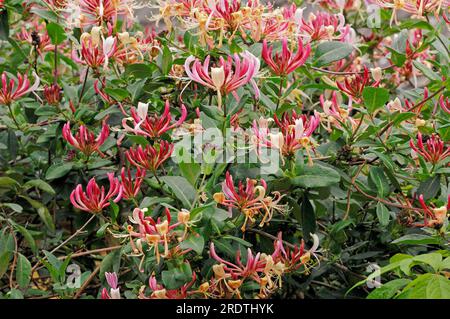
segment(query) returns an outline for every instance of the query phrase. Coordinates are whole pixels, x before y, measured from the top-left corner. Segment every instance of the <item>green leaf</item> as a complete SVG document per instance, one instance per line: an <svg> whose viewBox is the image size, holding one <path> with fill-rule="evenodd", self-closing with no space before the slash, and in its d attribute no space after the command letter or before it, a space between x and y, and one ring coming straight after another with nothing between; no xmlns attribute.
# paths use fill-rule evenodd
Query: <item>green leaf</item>
<svg viewBox="0 0 450 319"><path fill-rule="evenodd" d="M47 24L47 31L52 43L53 44L58 45L62 43L67 37L65 33L64 28L58 24L53 22L51 22Z"/></svg>
<svg viewBox="0 0 450 319"><path fill-rule="evenodd" d="M413 61L413 64L424 76L433 81L440 81L441 79L441 77L436 73L432 70L423 64L417 61Z"/></svg>
<svg viewBox="0 0 450 319"><path fill-rule="evenodd" d="M369 175L369 179L375 186L377 190L378 196L382 198L386 197L390 192L390 188L388 180L382 168L373 166L370 168Z"/></svg>
<svg viewBox="0 0 450 319"><path fill-rule="evenodd" d="M17 204L13 203L0 203L0 207L7 207L11 209L15 212L20 213L23 211L23 207Z"/></svg>
<svg viewBox="0 0 450 319"><path fill-rule="evenodd" d="M390 213L386 206L380 202L377 205L376 211L377 217L379 221L381 226L387 226L389 223L390 217Z"/></svg>
<svg viewBox="0 0 450 319"><path fill-rule="evenodd" d="M440 243L437 239L427 235L417 234L409 234L401 237L393 241L392 244L417 245L438 244Z"/></svg>
<svg viewBox="0 0 450 319"><path fill-rule="evenodd" d="M0 256L0 279L5 274L8 268L12 253L11 251L4 251Z"/></svg>
<svg viewBox="0 0 450 319"><path fill-rule="evenodd" d="M296 186L307 188L326 187L338 183L340 180L340 176L338 172L331 168L324 166L315 163L314 166L305 165L298 169L297 176L291 179L292 184Z"/></svg>
<svg viewBox="0 0 450 319"><path fill-rule="evenodd" d="M428 282L426 288L426 297L429 299L450 299L450 280L449 280L443 276L435 274L433 274L428 280Z"/></svg>
<svg viewBox="0 0 450 319"><path fill-rule="evenodd" d="M420 195L420 194L423 195L424 199L426 200L434 198L436 196L440 189L440 178L437 174L436 176L430 178L421 183L420 184L416 192L416 193Z"/></svg>
<svg viewBox="0 0 450 319"><path fill-rule="evenodd" d="M335 41L331 41L329 42L323 42L319 44L316 50L314 60L317 66L320 67L331 63L332 62L340 60L350 55L353 51L353 46L347 43Z"/></svg>
<svg viewBox="0 0 450 319"><path fill-rule="evenodd" d="M156 69L154 64L149 64L137 63L135 64L131 64L126 66L124 76L127 77L130 75L134 76L137 79L145 79L151 76L152 72Z"/></svg>
<svg viewBox="0 0 450 319"><path fill-rule="evenodd" d="M241 244L246 247L252 247L253 245L249 242L244 240L244 239L237 237L229 235L226 235L221 237L223 239L229 239L237 242Z"/></svg>
<svg viewBox="0 0 450 319"><path fill-rule="evenodd" d="M427 253L429 254L424 254L416 256L412 259L416 262L425 263L433 267L434 271L437 271L440 267L442 260L442 255L438 253Z"/></svg>
<svg viewBox="0 0 450 319"><path fill-rule="evenodd" d="M124 100L125 99L130 96L130 93L126 90L119 88L108 88L108 87L103 90L107 93L107 94L111 96L114 100L119 101L119 102Z"/></svg>
<svg viewBox="0 0 450 319"><path fill-rule="evenodd" d="M196 236L192 234L186 239L181 242L179 246L183 249L190 249L194 250L197 254L201 255L202 252L204 248L204 243L205 245L204 239L201 235L197 236Z"/></svg>
<svg viewBox="0 0 450 319"><path fill-rule="evenodd" d="M73 167L73 163L58 163L60 164L55 164L49 167L47 170L45 178L48 180L51 180L62 177L69 173Z"/></svg>
<svg viewBox="0 0 450 319"><path fill-rule="evenodd" d="M193 162L191 158L191 163L179 162L179 165L178 163L181 172L184 177L189 181L192 186L195 186L195 184L201 172L201 165L198 163Z"/></svg>
<svg viewBox="0 0 450 319"><path fill-rule="evenodd" d="M55 226L53 222L53 219L49 212L47 207L43 204L40 202L30 198L26 196L19 196L24 199L30 203L32 207L36 209L41 219L49 230L53 232L55 231Z"/></svg>
<svg viewBox="0 0 450 319"><path fill-rule="evenodd" d="M179 176L163 176L159 178L169 187L177 198L182 202L185 207L190 207L193 202L195 198L196 191L186 178Z"/></svg>
<svg viewBox="0 0 450 319"><path fill-rule="evenodd" d="M368 111L372 113L378 109L385 105L385 104L389 99L389 91L383 88L367 87L365 87L362 94L364 103Z"/></svg>
<svg viewBox="0 0 450 319"><path fill-rule="evenodd" d="M29 285L31 278L31 268L32 270L31 264L25 256L18 252L18 256L16 270L16 279L18 284L20 288L24 289L25 288Z"/></svg>
<svg viewBox="0 0 450 319"><path fill-rule="evenodd" d="M34 239L28 230L24 227L18 224L15 224L14 226L22 235L35 255L37 255L38 252L36 243Z"/></svg>
<svg viewBox="0 0 450 319"><path fill-rule="evenodd" d="M109 210L111 218L113 223L115 223L119 214L120 209L118 205L112 200L110 200L110 208Z"/></svg>
<svg viewBox="0 0 450 319"><path fill-rule="evenodd" d="M132 135L126 134L127 138L131 140L134 143L139 145L146 146L149 144L148 140L143 136L136 135Z"/></svg>
<svg viewBox="0 0 450 319"><path fill-rule="evenodd" d="M367 299L390 299L394 297L402 288L408 284L411 280L407 279L398 279L387 282L378 288L374 289L367 297Z"/></svg>
<svg viewBox="0 0 450 319"><path fill-rule="evenodd" d="M47 20L55 22L58 20L58 17L55 12L52 11L47 9L42 9L36 6L33 6L30 11L30 12L35 14Z"/></svg>
<svg viewBox="0 0 450 319"><path fill-rule="evenodd" d="M56 194L54 189L47 183L44 181L40 179L34 179L36 180L31 180L25 183L23 187L24 187L25 190L27 190L32 187L35 187L39 189L52 195L54 195Z"/></svg>
<svg viewBox="0 0 450 319"><path fill-rule="evenodd" d="M161 69L163 75L167 75L170 71L172 66L173 60L173 55L168 46L164 46L163 50L162 59Z"/></svg>
<svg viewBox="0 0 450 319"><path fill-rule="evenodd" d="M5 176L1 177L0 178L0 188L12 188L14 186L20 186L20 184L15 180L9 177Z"/></svg>
<svg viewBox="0 0 450 319"><path fill-rule="evenodd" d="M190 266L188 263L184 263L178 268L174 268L170 270L166 270L162 272L162 279L165 289L177 289L184 285L192 280L192 271Z"/></svg>

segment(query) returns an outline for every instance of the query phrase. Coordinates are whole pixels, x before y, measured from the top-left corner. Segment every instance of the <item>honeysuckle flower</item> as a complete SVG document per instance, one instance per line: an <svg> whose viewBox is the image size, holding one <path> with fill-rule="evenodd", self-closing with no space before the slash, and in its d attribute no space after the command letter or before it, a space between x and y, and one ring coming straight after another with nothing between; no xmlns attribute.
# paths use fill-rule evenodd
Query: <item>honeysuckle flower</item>
<svg viewBox="0 0 450 319"><path fill-rule="evenodd" d="M375 0L375 2L381 7L385 9L393 9L391 20L391 25L393 21L398 24L397 17L397 12L400 10L410 13L414 19L415 18L424 19L427 13L432 13L436 16L438 16L442 7L448 7L449 3L445 0Z"/></svg>
<svg viewBox="0 0 450 319"><path fill-rule="evenodd" d="M439 98L439 103L443 111L444 111L450 114L450 99L448 97L444 99L444 95L441 95L440 100Z"/></svg>
<svg viewBox="0 0 450 319"><path fill-rule="evenodd" d="M80 19L81 26L83 27L95 25L101 25L104 23L109 23L114 25L119 15L120 16L124 17L128 26L132 26L131 25L133 14L133 9L130 5L130 1L126 0L79 0L79 7L81 12Z"/></svg>
<svg viewBox="0 0 450 319"><path fill-rule="evenodd" d="M298 114L294 111L290 114L284 113L280 119L274 114L274 120L281 132L275 134L270 132L269 128L267 126L267 121L263 125L261 119L258 124L255 120L253 124L253 141L257 148L261 145L271 148L275 148L279 150L283 158L293 156L298 150L303 148L306 150L309 160L309 164L312 165L312 159L310 153L310 148L312 147L311 136L320 123L320 116L317 112L312 116L308 118L306 115Z"/></svg>
<svg viewBox="0 0 450 319"><path fill-rule="evenodd" d="M109 59L115 54L117 47L117 38L110 36L105 39L102 38L100 43L96 43L95 37L88 33L84 33L81 38L81 59L79 59L75 51L72 52L72 57L76 62L80 63L85 64L95 70L101 67L108 68Z"/></svg>
<svg viewBox="0 0 450 319"><path fill-rule="evenodd" d="M240 55L236 54L225 59L221 56L216 66L210 68L210 56L207 56L203 63L193 56L187 58L184 65L186 73L190 79L217 92L219 109L222 103L222 95L232 93L238 101L238 97L235 91L249 82L253 87L257 99L259 96L259 90L254 79L259 70L260 62L254 55L247 51L243 51Z"/></svg>
<svg viewBox="0 0 450 319"><path fill-rule="evenodd" d="M288 41L286 37L282 41L282 51L275 53L273 58L272 55L273 47L268 47L266 39L263 43L262 57L274 74L281 76L285 76L295 71L296 69L304 64L309 56L311 49L309 44L304 47L301 39L298 39L298 45L297 52L294 54L288 47Z"/></svg>
<svg viewBox="0 0 450 319"><path fill-rule="evenodd" d="M415 226L421 226L440 229L448 218L450 210L450 194L448 195L447 206L436 207L433 205L427 205L422 194L419 197L419 203L423 209L423 213L424 223L422 224L418 224Z"/></svg>
<svg viewBox="0 0 450 319"><path fill-rule="evenodd" d="M131 170L123 167L121 171L121 179L123 190L123 198L127 200L134 199L138 194L140 190L143 181L146 175L146 170L138 167L134 177L134 179L131 175Z"/></svg>
<svg viewBox="0 0 450 319"><path fill-rule="evenodd" d="M88 182L85 193L81 184L78 184L71 194L70 199L73 206L81 210L95 214L97 213L101 213L104 208L110 206L110 200L116 203L122 198L123 188L118 178L114 178L114 173L108 173L109 187L107 194L104 186L99 187L94 177L92 178Z"/></svg>
<svg viewBox="0 0 450 319"><path fill-rule="evenodd" d="M158 168L167 160L169 159L174 149L174 145L166 141L162 140L159 144L153 145L148 144L144 149L140 144L137 148L132 148L128 150L125 154L127 159L132 166L143 168L152 172L155 173Z"/></svg>
<svg viewBox="0 0 450 319"><path fill-rule="evenodd" d="M418 132L416 141L413 139L410 140L410 146L412 150L421 156L425 161L435 165L441 162L445 159L450 156L450 145L446 147L446 145L439 135L433 134L426 140L425 145L423 140L422 133Z"/></svg>
<svg viewBox="0 0 450 319"><path fill-rule="evenodd" d="M362 93L365 87L371 86L372 87L378 87L380 81L371 82L368 68L364 65L364 70L362 75L358 73L351 76L346 76L343 83L337 81L336 84L340 90L346 94L349 98L354 100L354 101L359 103L361 101Z"/></svg>
<svg viewBox="0 0 450 319"><path fill-rule="evenodd" d="M261 227L270 221L275 210L281 213L286 211L286 205L279 204L279 202L283 196L278 191L272 192L272 196L266 196L267 186L266 182L262 178L259 183L262 185L257 185L257 181L249 178L246 179L246 185L239 181L237 189L234 185L233 179L230 173L227 170L225 180L222 184L222 192L214 194L214 199L217 203L229 207L229 216L231 217L233 208L237 209L246 216L241 230L245 231L248 223L255 223L258 215L262 216L259 226Z"/></svg>
<svg viewBox="0 0 450 319"><path fill-rule="evenodd" d="M43 89L43 95L48 104L53 105L58 105L60 102L62 98L61 93L61 87L56 83L55 83L51 85L45 85Z"/></svg>
<svg viewBox="0 0 450 319"><path fill-rule="evenodd" d="M109 135L109 127L106 123L106 121L103 121L101 130L100 134L96 137L93 132L90 132L84 124L80 126L77 132L74 137L71 131L70 122L68 122L64 125L62 130L62 134L64 138L67 142L87 156L91 155L95 152L99 153L101 156L105 156L99 149L101 145L105 142Z"/></svg>
<svg viewBox="0 0 450 319"><path fill-rule="evenodd" d="M9 79L6 72L4 71L1 76L1 84L2 84L0 92L0 104L9 105L14 101L27 94L34 91L38 88L40 81L39 77L34 73L35 83L30 87L30 82L27 76L17 73L17 82L13 79Z"/></svg>
<svg viewBox="0 0 450 319"><path fill-rule="evenodd" d="M326 128L328 132L332 131L334 127L342 128L342 125L348 122L350 123L352 129L355 129L358 125L359 121L350 116L350 112L352 111L352 103L349 103L348 108L344 108L339 104L336 91L333 91L332 95L331 100L326 100L323 94L320 97L320 101L322 108L324 112L321 116L325 117L327 125ZM322 123L325 121L321 121Z"/></svg>
<svg viewBox="0 0 450 319"><path fill-rule="evenodd" d="M158 263L159 263L161 257L167 257L169 254L169 243L174 240L176 240L176 234L173 230L181 224L180 221L171 225L171 214L168 208L165 209L166 220L162 220L159 216L156 221L151 217L146 217L141 209L137 208L133 212L132 217L128 217L131 223L138 225L138 232L134 232L133 226L129 225L127 229L131 237L136 237L147 242L150 245L149 250L153 249ZM164 244L164 253L161 255L159 249L160 244Z"/></svg>
<svg viewBox="0 0 450 319"><path fill-rule="evenodd" d="M103 288L101 297L103 298L101 299L121 299L120 294L120 289L118 286L118 278L116 273L115 272L109 273L111 272L105 272L105 277L107 282L110 287L110 294L106 288Z"/></svg>
<svg viewBox="0 0 450 319"><path fill-rule="evenodd" d="M345 17L341 14L330 14L326 12L317 12L315 13L310 13L307 21L303 18L303 14L297 14L296 17L298 29L300 36L312 41L327 40L344 40L350 32L350 25L345 26Z"/></svg>
<svg viewBox="0 0 450 319"><path fill-rule="evenodd" d="M149 286L152 291L151 295L149 297L145 296L142 289L139 294L139 299L185 299L196 291L189 291L195 282L197 278L196 273L192 271L192 280L181 287L177 289L166 289L163 285L159 284L154 276L150 276L149 281Z"/></svg>
<svg viewBox="0 0 450 319"><path fill-rule="evenodd" d="M149 115L148 112L148 103L143 103L139 102L137 109L133 107L131 109L131 117L122 119L122 124L126 132L131 132L137 135L145 136L151 138L158 138L165 133L181 125L185 120L187 116L187 110L183 103L181 106L181 115L178 121L172 123L172 116L170 112L170 105L168 100L166 100L163 113L160 116L156 113ZM127 123L130 119L133 123L133 127L130 127Z"/></svg>

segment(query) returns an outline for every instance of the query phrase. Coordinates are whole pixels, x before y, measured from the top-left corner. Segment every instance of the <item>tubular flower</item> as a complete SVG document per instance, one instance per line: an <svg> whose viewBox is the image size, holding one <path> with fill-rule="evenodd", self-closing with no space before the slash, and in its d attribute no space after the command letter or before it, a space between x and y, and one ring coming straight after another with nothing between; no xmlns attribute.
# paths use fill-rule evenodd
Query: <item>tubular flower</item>
<svg viewBox="0 0 450 319"><path fill-rule="evenodd" d="M64 125L62 130L62 134L64 138L67 142L87 156L91 155L95 152L99 153L101 156L105 156L99 149L101 145L105 142L109 135L109 128L105 120L102 125L102 128L100 133L97 137L91 132L83 125L80 126L75 136L71 133L70 122L68 122Z"/></svg>
<svg viewBox="0 0 450 319"><path fill-rule="evenodd" d="M134 178L132 178L130 169L123 167L121 171L121 179L123 190L123 199L130 200L135 198L139 192L140 188L145 177L146 173L145 169L137 168L137 170Z"/></svg>
<svg viewBox="0 0 450 319"><path fill-rule="evenodd" d="M35 79L35 83L30 88L30 82L28 79L27 75L22 76L20 73L17 73L17 83L12 79L8 79L6 72L3 72L1 78L1 84L2 84L0 92L0 104L9 105L14 101L18 100L21 97L37 89L39 85L40 81L36 74L34 74Z"/></svg>
<svg viewBox="0 0 450 319"><path fill-rule="evenodd" d="M131 109L131 118L127 118L123 119L122 124L125 129L125 131L151 138L158 138L166 132L180 126L185 120L187 116L187 110L183 103L181 106L181 115L179 120L171 124L172 120L172 116L170 112L170 105L168 100L166 100L163 114L159 116L158 114L148 115L148 104L139 102L138 104L137 111L133 106ZM127 123L128 119L133 121L133 127L130 127Z"/></svg>
<svg viewBox="0 0 450 319"><path fill-rule="evenodd" d="M437 208L433 206L429 206L426 204L422 195L419 196L419 202L424 212L423 216L424 220L424 224L418 224L415 226L421 226L434 228L438 229L442 227L446 220L447 221L450 210L450 193L448 196L447 205L442 206Z"/></svg>
<svg viewBox="0 0 450 319"><path fill-rule="evenodd" d="M103 288L101 295L102 300L103 299L121 299L120 294L120 289L118 286L118 278L116 273L115 272L109 273L110 272L105 272L105 277L107 282L110 287L110 294L106 288Z"/></svg>
<svg viewBox="0 0 450 319"><path fill-rule="evenodd" d="M220 263L212 266L214 275L208 286L210 296L222 298L231 298L235 296L241 299L240 290L241 285L248 280L258 283L260 287L259 298L266 298L282 285L282 276L287 273L297 270L302 266L306 266L314 255L317 259L315 253L319 245L319 241L317 235L312 234L314 243L310 250L305 251L303 240L300 247L294 246L293 250L284 247L280 232L274 243L274 252L270 255L263 253L258 253L254 254L250 248L247 249L247 255L244 263L241 258L241 251L237 249L235 263L230 262L218 256L213 241L210 245L210 256Z"/></svg>
<svg viewBox="0 0 450 319"><path fill-rule="evenodd" d="M162 140L159 144L153 146L149 144L144 148L140 145L136 148L132 148L125 153L127 159L132 166L143 168L152 172L156 172L159 166L161 166L166 160L170 158L174 148L174 145L166 141Z"/></svg>
<svg viewBox="0 0 450 319"><path fill-rule="evenodd" d="M141 209L137 208L133 211L132 217L129 217L130 223L138 225L138 232L134 232L133 226L129 225L127 229L131 237L138 237L139 245L140 247L142 241L146 241L149 245L149 250L153 249L158 263L159 263L161 257L169 257L169 243L176 240L176 234L173 230L180 225L180 221L171 225L171 214L168 208L165 209L166 220L159 218L155 221L152 217L146 217ZM160 244L164 244L164 252L161 256L159 249ZM131 245L135 247L133 240L130 241Z"/></svg>
<svg viewBox="0 0 450 319"><path fill-rule="evenodd" d="M407 12L413 15L413 17L422 18L428 13L434 13L435 16L438 16L440 11L443 4L448 7L448 2L445 0L402 0L404 1L396 0L378 0L374 1L382 8L387 9L394 9L391 18L391 25L394 20L397 24L397 12L400 10Z"/></svg>
<svg viewBox="0 0 450 319"><path fill-rule="evenodd" d="M446 112L450 114L450 100L449 98L445 98L445 100L443 95L442 95L439 100L439 103L442 109Z"/></svg>
<svg viewBox="0 0 450 319"><path fill-rule="evenodd" d="M73 53L73 58L78 62L85 64L95 70L102 66L105 68L107 68L109 62L109 58L113 56L116 51L117 47L117 41L116 37L110 36L104 39L99 40L87 33L84 33L81 38L81 53L82 61L77 57L75 51Z"/></svg>
<svg viewBox="0 0 450 319"><path fill-rule="evenodd" d="M44 90L43 93L44 97L48 104L53 105L58 105L60 102L62 97L61 94L61 87L56 83L53 84L49 86L44 86Z"/></svg>
<svg viewBox="0 0 450 319"><path fill-rule="evenodd" d="M142 290L141 290L139 295L139 299L185 299L196 291L189 291L192 286L195 282L197 278L194 271L192 274L192 280L181 287L177 289L173 289L171 290L164 288L164 286L158 283L155 276L151 276L149 280L149 286L152 291L151 295L149 297L145 296Z"/></svg>
<svg viewBox="0 0 450 319"><path fill-rule="evenodd" d="M81 13L80 18L81 26L101 25L104 23L110 23L114 25L119 15L120 16L124 16L125 18L132 17L132 8L127 5L128 0L80 0L79 4Z"/></svg>
<svg viewBox="0 0 450 319"><path fill-rule="evenodd" d="M239 181L237 189L234 185L233 178L227 170L225 181L222 184L222 192L214 194L214 199L216 202L229 208L229 215L231 216L233 208L235 208L245 215L245 220L241 230L245 231L248 222L255 223L256 221L256 216L261 215L262 217L259 226L261 227L270 221L275 210L282 213L286 210L286 205L278 204L283 196L278 191L272 192L273 196L266 196L267 185L263 179L259 180L261 185L256 185L258 181L248 178L246 180L246 185Z"/></svg>
<svg viewBox="0 0 450 319"><path fill-rule="evenodd" d="M322 115L326 117L327 124L326 128L328 132L331 132L333 127L342 128L342 124L343 124L349 121L353 130L358 126L359 121L355 120L349 115L352 109L352 105L350 102L348 108L342 108L338 102L337 95L336 91L333 91L332 95L331 100L325 100L324 94L320 96L320 101L323 111L324 111Z"/></svg>
<svg viewBox="0 0 450 319"><path fill-rule="evenodd" d="M372 87L378 87L381 81L377 81L370 83L370 77L368 68L365 65L364 68L363 75L360 75L359 73L349 77L348 76L344 79L344 83L336 82L336 84L340 90L344 92L350 99L352 98L358 103L361 101L362 93L365 87L371 86Z"/></svg>
<svg viewBox="0 0 450 319"><path fill-rule="evenodd" d="M78 184L72 192L70 196L71 203L77 208L81 210L95 214L96 213L101 213L104 208L110 205L110 200L113 200L113 202L118 202L122 198L123 190L122 186L118 178L114 178L114 173L108 173L109 184L109 189L107 193L105 193L105 187L103 186L99 187L94 178L89 181L86 188L86 192L84 192L81 184Z"/></svg>
<svg viewBox="0 0 450 319"><path fill-rule="evenodd" d="M259 70L260 64L260 60L246 50L239 55L228 56L226 60L221 56L216 67L210 67L210 56L207 56L202 66L200 61L193 56L188 57L185 62L185 69L187 74L190 79L207 87L217 92L219 108L221 107L223 94L232 93L238 101L238 97L235 91L240 87L248 83L252 84L257 99L259 96L259 90L254 79Z"/></svg>
<svg viewBox="0 0 450 319"><path fill-rule="evenodd" d="M301 35L308 38L312 41L327 40L344 40L351 30L349 25L345 26L345 20L343 14L330 14L326 12L318 12L316 13L310 13L307 21L305 21L301 15L297 14L297 24ZM338 33L338 35L334 34Z"/></svg>
<svg viewBox="0 0 450 319"><path fill-rule="evenodd" d="M298 46L297 53L294 54L288 47L288 41L286 37L282 41L282 51L275 53L275 56L273 58L272 55L273 47L268 48L266 39L263 43L262 56L263 60L268 64L273 73L279 76L285 76L295 71L296 69L304 64L309 56L311 49L309 44L305 47L303 47L302 40L298 38Z"/></svg>
<svg viewBox="0 0 450 319"><path fill-rule="evenodd" d="M96 81L95 79L94 86L94 91L101 97L104 102L110 105L114 104L115 102L115 100L107 94L104 90L104 89L106 86L106 79L104 78L100 81L97 79ZM99 88L99 81L100 83L101 81L102 86L103 87Z"/></svg>
<svg viewBox="0 0 450 319"><path fill-rule="evenodd" d="M314 131L316 130L320 123L320 117L318 113L316 113L308 119L307 115L299 114L292 110L292 114L284 113L280 119L274 114L274 120L281 132L276 135L270 135L272 147L279 149L282 156L285 157L294 156L297 150L304 148L307 153L310 165L312 165L312 158L310 153L311 141L311 137Z"/></svg>
<svg viewBox="0 0 450 319"><path fill-rule="evenodd" d="M434 165L442 161L447 158L450 154L450 146L446 147L444 141L436 134L432 134L427 140L425 146L423 141L422 134L419 132L417 136L417 143L412 138L410 141L410 145L413 150L417 153L426 161Z"/></svg>

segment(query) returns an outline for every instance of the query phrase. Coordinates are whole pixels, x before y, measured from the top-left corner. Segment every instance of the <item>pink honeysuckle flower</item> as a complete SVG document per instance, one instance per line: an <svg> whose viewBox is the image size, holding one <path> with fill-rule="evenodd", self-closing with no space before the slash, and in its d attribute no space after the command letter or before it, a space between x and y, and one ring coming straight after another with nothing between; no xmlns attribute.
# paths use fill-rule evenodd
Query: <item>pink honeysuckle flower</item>
<svg viewBox="0 0 450 319"><path fill-rule="evenodd" d="M22 75L19 73L17 73L17 83L12 79L8 79L6 72L3 72L1 76L1 84L2 84L0 92L0 104L9 105L14 101L18 100L21 97L31 92L36 90L39 85L40 81L39 77L34 73L35 81L33 85L34 86L30 86L30 82L27 75Z"/></svg>
<svg viewBox="0 0 450 319"><path fill-rule="evenodd" d="M60 102L62 98L61 93L61 87L56 83L53 84L48 86L46 84L43 89L43 95L48 104L53 105L58 105Z"/></svg>
<svg viewBox="0 0 450 319"><path fill-rule="evenodd" d="M326 12L322 12L310 13L307 22L303 17L302 11L301 14L297 13L296 19L300 35L312 41L329 40L344 40L350 32L350 25L345 26L345 17L341 14L330 14Z"/></svg>
<svg viewBox="0 0 450 319"><path fill-rule="evenodd" d="M162 116L155 113L151 115L148 114L148 104L139 102L138 104L137 111L133 106L131 109L131 118L124 118L122 122L125 131L151 138L158 138L166 132L182 125L187 116L187 110L183 103L181 106L181 115L178 121L172 123L172 116L170 112L170 105L168 100L166 100L164 110ZM133 127L130 127L127 123L128 119L133 121Z"/></svg>
<svg viewBox="0 0 450 319"><path fill-rule="evenodd" d="M448 97L444 99L444 95L442 95L439 100L439 103L443 111L448 112L446 113L450 114L450 99Z"/></svg>
<svg viewBox="0 0 450 319"><path fill-rule="evenodd" d="M222 192L214 194L214 199L217 203L229 207L229 216L231 217L233 208L237 209L246 216L241 230L245 232L248 222L255 223L257 215L263 216L259 225L261 227L270 221L275 210L276 211L282 213L286 210L286 206L279 204L279 202L283 196L278 192L272 192L272 196L266 195L267 185L263 179L260 179L260 185L257 185L257 181L253 179L247 178L245 186L240 180L237 189L234 185L233 179L230 173L227 170L225 180L222 184Z"/></svg>
<svg viewBox="0 0 450 319"><path fill-rule="evenodd" d="M109 128L105 121L103 121L102 128L100 133L96 138L93 132L91 132L83 125L80 126L75 136L73 136L70 126L70 122L68 122L63 126L62 133L63 137L67 142L87 156L91 155L95 152L99 153L101 156L105 156L99 149L101 145L105 142L109 135Z"/></svg>
<svg viewBox="0 0 450 319"><path fill-rule="evenodd" d="M369 86L374 87L378 87L381 81L376 81L372 82L370 81L371 77L370 77L368 68L364 65L364 72L362 75L358 73L351 76L346 76L343 83L337 81L336 84L341 91L345 93L348 97L356 102L361 102L362 94L364 88Z"/></svg>
<svg viewBox="0 0 450 319"><path fill-rule="evenodd" d="M103 288L102 293L101 295L102 299L121 299L120 294L120 289L118 286L118 278L116 273L115 272L109 273L110 272L105 272L105 277L107 282L110 287L110 294L106 288Z"/></svg>
<svg viewBox="0 0 450 319"><path fill-rule="evenodd" d="M422 193L419 197L419 202L423 210L423 214L424 222L423 224L417 224L414 226L427 227L436 228L440 228L448 218L450 210L450 194L448 195L447 204L441 207L435 207L433 204L429 205L426 204Z"/></svg>
<svg viewBox="0 0 450 319"><path fill-rule="evenodd" d="M149 250L153 249L158 263L159 263L161 257L167 257L169 254L169 243L174 240L177 240L178 236L172 231L182 223L178 222L171 224L171 214L168 208L165 208L166 219L163 220L160 216L156 221L150 216L146 217L141 209L135 208L132 215L129 219L132 224L138 225L138 232L135 231L132 225L129 225L127 229L131 239L130 243L135 251L139 251L139 249L135 249L136 245L134 244L133 237L138 238L138 241L145 241L150 245ZM164 248L164 253L161 255L159 249L159 244L163 244Z"/></svg>
<svg viewBox="0 0 450 319"><path fill-rule="evenodd" d="M188 57L185 62L185 70L189 78L194 81L211 89L216 91L218 95L218 103L220 108L222 104L222 95L232 93L238 101L238 97L235 91L246 84L251 83L255 92L256 99L259 97L259 90L254 79L259 70L260 62L254 55L247 51L243 51L240 55L236 54L225 59L221 56L218 63L215 67L210 67L210 56L207 56L203 63L193 56Z"/></svg>
<svg viewBox="0 0 450 319"><path fill-rule="evenodd" d="M117 38L110 36L105 39L102 38L101 41L98 41L89 34L85 33L81 40L81 60L78 56L76 50L72 51L72 58L77 62L88 66L95 70L101 67L107 68L110 58L115 54L117 47Z"/></svg>
<svg viewBox="0 0 450 319"><path fill-rule="evenodd" d="M266 39L263 43L262 56L263 60L268 64L273 73L279 76L285 76L295 71L296 69L304 64L309 56L311 49L310 45L303 47L301 39L298 39L298 44L297 53L294 54L288 47L288 41L286 37L282 41L282 51L275 53L274 58L272 55L273 47L268 47Z"/></svg>
<svg viewBox="0 0 450 319"><path fill-rule="evenodd" d="M125 154L127 159L132 166L143 168L150 171L154 173L165 161L169 159L172 153L175 145L166 141L162 140L159 144L153 145L148 144L144 149L140 144L137 148L132 148L128 150Z"/></svg>
<svg viewBox="0 0 450 319"><path fill-rule="evenodd" d="M399 2L398 0L375 0L376 4L385 9L392 9L391 24L394 20L397 24L397 12L400 10L407 12L411 14L415 17L420 19L427 15L427 13L433 13L437 18L442 8L446 8L450 5L449 1L445 0L408 0Z"/></svg>
<svg viewBox="0 0 450 319"><path fill-rule="evenodd" d="M110 205L109 201L118 202L122 198L123 188L118 178L114 178L114 173L109 173L107 174L109 181L109 189L106 194L104 186L99 187L94 177L89 181L85 192L84 192L81 184L78 184L72 192L70 196L71 203L77 208L81 210L95 214L102 212L102 210Z"/></svg>
<svg viewBox="0 0 450 319"><path fill-rule="evenodd" d="M189 291L192 286L195 282L197 278L195 272L192 272L192 280L181 287L177 289L167 289L162 285L158 283L155 276L151 276L149 279L149 286L152 291L151 295L149 297L145 296L142 291L139 295L139 299L185 299L196 291Z"/></svg>
<svg viewBox="0 0 450 319"><path fill-rule="evenodd" d="M146 173L145 169L137 168L137 170L134 179L131 175L130 169L123 167L121 171L121 179L123 190L123 199L130 200L135 198L139 192L140 188L145 177Z"/></svg>
<svg viewBox="0 0 450 319"><path fill-rule="evenodd" d="M80 0L79 5L81 13L80 18L80 22L82 27L88 27L94 25L100 26L104 23L112 25L116 25L115 24L119 16L124 18L129 28L132 24L133 12L128 0Z"/></svg>
<svg viewBox="0 0 450 319"><path fill-rule="evenodd" d="M290 271L294 271L309 262L312 256L318 260L318 258L315 254L319 246L319 237L315 234L310 234L313 240L313 244L309 250L306 250L304 241L302 238L300 246L296 245L291 249L288 245L285 246L282 237L282 232L279 232L277 240L274 241L274 251L271 255L275 263L280 262L284 264Z"/></svg>
<svg viewBox="0 0 450 319"><path fill-rule="evenodd" d="M326 128L328 132L331 132L334 127L342 128L342 125L349 121L352 129L356 129L358 125L359 121L350 116L350 112L352 111L352 103L349 103L348 108L343 108L339 103L337 97L337 92L333 91L332 95L331 100L326 100L323 94L320 97L320 101L322 108L324 112L320 115L326 117L326 121L327 125Z"/></svg>
<svg viewBox="0 0 450 319"><path fill-rule="evenodd" d="M425 146L422 135L420 132L417 135L417 143L412 138L410 141L410 146L412 150L421 156L425 161L435 165L442 161L450 156L450 146L446 146L443 140L436 134L432 134L426 141Z"/></svg>

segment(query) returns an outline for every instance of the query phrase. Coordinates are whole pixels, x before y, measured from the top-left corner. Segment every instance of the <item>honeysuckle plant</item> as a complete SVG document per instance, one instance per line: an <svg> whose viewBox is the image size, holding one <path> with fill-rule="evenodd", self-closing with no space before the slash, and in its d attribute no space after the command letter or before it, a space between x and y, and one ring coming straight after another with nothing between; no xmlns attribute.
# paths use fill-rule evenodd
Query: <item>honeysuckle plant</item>
<svg viewBox="0 0 450 319"><path fill-rule="evenodd" d="M276 5L263 0L177 0L138 2L126 0L35 0L31 1L3 0L0 9L0 298L92 298L96 299L221 298L450 298L449 266L450 158L449 1L289 1Z"/></svg>

